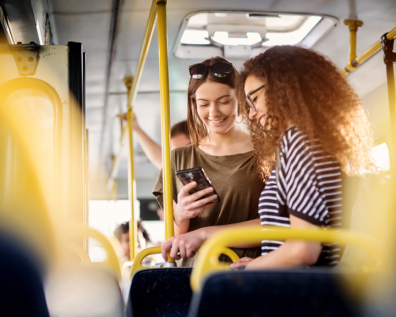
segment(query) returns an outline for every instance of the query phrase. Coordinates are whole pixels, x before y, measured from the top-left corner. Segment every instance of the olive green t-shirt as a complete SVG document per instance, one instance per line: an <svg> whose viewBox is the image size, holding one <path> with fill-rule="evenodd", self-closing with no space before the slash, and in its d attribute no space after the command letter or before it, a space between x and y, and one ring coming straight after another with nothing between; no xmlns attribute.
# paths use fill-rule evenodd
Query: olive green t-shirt
<svg viewBox="0 0 396 317"><path fill-rule="evenodd" d="M214 156L206 153L192 145L189 145L173 150L171 155L172 165L173 197L174 201L177 202L177 196L183 185L177 177L175 172L182 170L199 167L203 168L212 185L215 189L221 201L216 203L202 212L190 221L189 232L203 227L239 223L258 218L258 201L264 185L255 169L254 164L253 151L239 154L224 156ZM163 188L162 171L161 171L154 186L153 193L162 208L163 206ZM260 248L244 249L234 249L240 257L246 256L254 258L261 254ZM182 263L177 265L184 266L192 266L193 261L187 259L183 259Z"/></svg>

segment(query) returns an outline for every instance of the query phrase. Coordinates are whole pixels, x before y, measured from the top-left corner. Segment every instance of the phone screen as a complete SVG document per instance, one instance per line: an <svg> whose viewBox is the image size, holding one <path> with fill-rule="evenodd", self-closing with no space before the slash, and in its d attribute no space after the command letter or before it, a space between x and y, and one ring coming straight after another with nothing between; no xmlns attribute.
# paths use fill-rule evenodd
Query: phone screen
<svg viewBox="0 0 396 317"><path fill-rule="evenodd" d="M190 189L190 194L193 194L199 191L209 187L213 187L209 179L202 168L198 167L198 168L189 169L185 170L177 171L176 174L184 186L194 181L197 183L197 186L191 190ZM216 194L217 194L214 188L214 191L200 198L201 199L202 199L211 195ZM219 202L219 199L218 200L214 202Z"/></svg>

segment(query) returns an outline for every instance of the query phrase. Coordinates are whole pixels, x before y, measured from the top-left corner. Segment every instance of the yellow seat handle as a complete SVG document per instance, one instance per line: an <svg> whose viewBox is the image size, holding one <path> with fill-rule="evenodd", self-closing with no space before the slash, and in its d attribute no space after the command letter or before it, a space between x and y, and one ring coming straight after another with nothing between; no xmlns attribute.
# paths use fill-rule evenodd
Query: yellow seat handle
<svg viewBox="0 0 396 317"><path fill-rule="evenodd" d="M361 247L371 255L381 264L380 259L382 259L381 254L382 247L378 241L366 235L339 230L337 231L330 229L297 229L266 227L254 227L250 226L233 229L228 229L221 232L206 241L202 246L199 251L196 263L191 276L191 285L193 292L199 292L203 279L213 272L225 269L225 266L218 259L224 248L236 243L250 243L265 240L277 240L283 241L289 239L299 240L318 241L324 243L337 243Z"/></svg>
<svg viewBox="0 0 396 317"><path fill-rule="evenodd" d="M131 265L130 279L132 279L132 276L138 271L144 269L148 269L148 268L141 265L141 263L145 257L155 254L161 254L161 248L162 247L159 246L155 247L147 248L138 253L138 254L133 262L132 267ZM237 253L231 249L226 247L219 247L217 251L218 251L219 255L223 254L229 257L233 262L238 261L239 257Z"/></svg>
<svg viewBox="0 0 396 317"><path fill-rule="evenodd" d="M81 237L90 237L96 240L101 244L105 251L107 256L106 260L102 263L106 266L108 266L115 275L115 276L119 281L121 278L121 273L120 264L117 257L116 253L110 241L104 234L97 230L83 225L76 224L72 224L67 226L67 232Z"/></svg>

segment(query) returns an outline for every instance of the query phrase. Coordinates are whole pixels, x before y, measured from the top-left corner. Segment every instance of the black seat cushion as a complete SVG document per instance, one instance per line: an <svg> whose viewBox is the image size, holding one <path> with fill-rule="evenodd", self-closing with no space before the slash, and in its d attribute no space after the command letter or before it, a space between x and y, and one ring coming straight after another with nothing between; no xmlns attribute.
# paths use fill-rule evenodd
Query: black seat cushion
<svg viewBox="0 0 396 317"><path fill-rule="evenodd" d="M204 281L201 292L191 301L189 317L250 316L268 316L294 316L314 317L321 316L360 316L358 306L342 291L346 289L339 281L340 274L328 269L308 269L306 270L260 271L246 271L222 272L211 275Z"/></svg>
<svg viewBox="0 0 396 317"><path fill-rule="evenodd" d="M135 273L132 279L128 300L126 305L127 317L153 316L158 317L162 316L171 317L176 317L187 316L192 294L190 284L191 268L157 268L153 269L142 270Z"/></svg>
<svg viewBox="0 0 396 317"><path fill-rule="evenodd" d="M19 243L16 239L0 234L0 316L9 317L27 316L32 317L44 317L49 316L43 285L41 267L29 250L25 248L23 244Z"/></svg>

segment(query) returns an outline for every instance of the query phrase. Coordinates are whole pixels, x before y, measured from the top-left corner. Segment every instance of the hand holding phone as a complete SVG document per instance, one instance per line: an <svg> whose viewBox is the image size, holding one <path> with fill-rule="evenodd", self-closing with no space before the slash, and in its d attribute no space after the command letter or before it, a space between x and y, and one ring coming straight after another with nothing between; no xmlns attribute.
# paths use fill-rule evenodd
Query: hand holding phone
<svg viewBox="0 0 396 317"><path fill-rule="evenodd" d="M201 167L196 168L178 171L176 173L177 177L178 177L184 186L190 183L195 181L197 184L197 186L191 189L189 192L191 195L195 193L204 189L212 187L213 188L213 192L207 194L199 198L199 200L210 196L214 194L217 195L217 199L210 202L210 204L221 201L219 197L212 185L209 179Z"/></svg>
<svg viewBox="0 0 396 317"><path fill-rule="evenodd" d="M187 232L189 227L189 220L195 217L215 203L219 201L219 197L208 179L201 168L194 168L196 169L185 170L176 172L176 174L184 186L183 187L178 194L176 206L174 210L174 217L176 226L181 229L179 230L179 234Z"/></svg>

